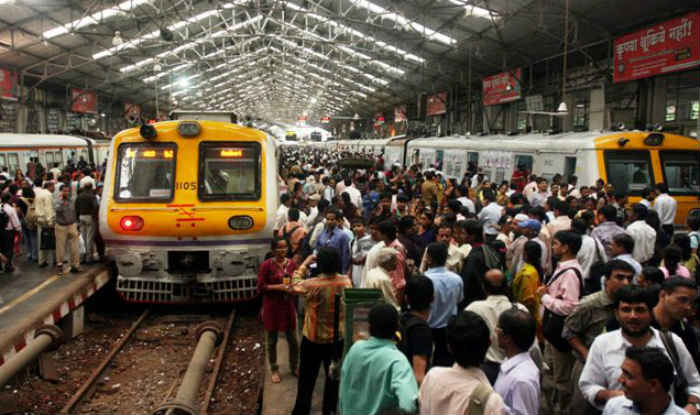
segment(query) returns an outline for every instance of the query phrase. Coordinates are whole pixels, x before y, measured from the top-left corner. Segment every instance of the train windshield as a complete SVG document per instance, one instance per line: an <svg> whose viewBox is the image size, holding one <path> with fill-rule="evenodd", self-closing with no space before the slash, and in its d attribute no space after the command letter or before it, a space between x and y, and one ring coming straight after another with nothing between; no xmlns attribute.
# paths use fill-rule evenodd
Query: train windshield
<svg viewBox="0 0 700 415"><path fill-rule="evenodd" d="M655 183L652 168L649 152L645 150L639 151L605 151L605 158L608 182L614 186L615 190L632 195L639 196L644 188L652 188Z"/></svg>
<svg viewBox="0 0 700 415"><path fill-rule="evenodd" d="M258 143L227 142L209 142L200 144L199 182L198 191L200 199L205 200L257 200L260 196L260 147Z"/></svg>
<svg viewBox="0 0 700 415"><path fill-rule="evenodd" d="M167 201L172 199L174 187L176 145L172 143L127 143L119 146L118 155L118 164L115 193L115 199L122 202L139 201Z"/></svg>
<svg viewBox="0 0 700 415"><path fill-rule="evenodd" d="M697 195L700 191L700 154L696 152L664 151L660 151L664 177L664 180L668 186L670 195Z"/></svg>

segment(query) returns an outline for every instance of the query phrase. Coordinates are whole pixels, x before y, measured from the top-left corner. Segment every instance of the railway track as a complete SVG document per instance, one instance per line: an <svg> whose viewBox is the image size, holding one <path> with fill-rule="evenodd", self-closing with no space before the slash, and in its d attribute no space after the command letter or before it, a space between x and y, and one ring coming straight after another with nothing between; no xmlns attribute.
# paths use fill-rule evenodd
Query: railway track
<svg viewBox="0 0 700 415"><path fill-rule="evenodd" d="M226 319L220 318L205 321L204 316L154 316L151 310L145 310L112 347L104 358L62 408L60 413L88 413L101 412L142 413L183 414L206 413L215 390L227 347L230 343L238 314L235 308ZM190 335L193 330L197 334L195 339ZM211 360L215 351L216 355L211 368ZM137 402L135 396L145 396ZM177 395L172 396L178 386ZM206 380L206 388L202 387Z"/></svg>

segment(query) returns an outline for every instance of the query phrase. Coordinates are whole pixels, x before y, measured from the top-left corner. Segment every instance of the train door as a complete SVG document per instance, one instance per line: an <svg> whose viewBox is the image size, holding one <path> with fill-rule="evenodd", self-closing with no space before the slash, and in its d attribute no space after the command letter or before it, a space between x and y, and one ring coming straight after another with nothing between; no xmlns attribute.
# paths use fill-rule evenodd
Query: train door
<svg viewBox="0 0 700 415"><path fill-rule="evenodd" d="M7 159L6 154L0 154L0 168L8 166L7 163Z"/></svg>
<svg viewBox="0 0 700 415"><path fill-rule="evenodd" d="M696 152L664 150L660 150L659 154L663 179L668 187L670 195L675 198L678 203L678 208L676 217L678 223L683 223L683 218L687 218L691 210L698 210L700 207L700 153Z"/></svg>
<svg viewBox="0 0 700 415"><path fill-rule="evenodd" d="M444 159L444 151L442 150L436 150L436 160L435 162L438 169L438 170L442 170L444 165L443 161Z"/></svg>
<svg viewBox="0 0 700 415"><path fill-rule="evenodd" d="M577 158L575 157L567 157L569 156L565 157L564 170L564 179L568 182L571 177L571 176L575 175Z"/></svg>
<svg viewBox="0 0 700 415"><path fill-rule="evenodd" d="M20 166L19 154L17 153L7 153L7 165L11 174L15 174L14 173Z"/></svg>
<svg viewBox="0 0 700 415"><path fill-rule="evenodd" d="M479 153L477 152L468 152L467 155L467 171L476 172L477 168L478 168L479 158Z"/></svg>

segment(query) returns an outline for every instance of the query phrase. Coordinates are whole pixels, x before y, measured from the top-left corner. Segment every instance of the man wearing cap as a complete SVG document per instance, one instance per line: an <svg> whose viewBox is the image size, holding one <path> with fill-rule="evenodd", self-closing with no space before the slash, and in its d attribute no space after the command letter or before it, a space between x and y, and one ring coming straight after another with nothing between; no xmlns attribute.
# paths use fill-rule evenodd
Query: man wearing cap
<svg viewBox="0 0 700 415"><path fill-rule="evenodd" d="M321 198L318 193L313 193L309 198L309 213L306 219L306 225L312 224L315 220L318 215L318 204Z"/></svg>
<svg viewBox="0 0 700 415"><path fill-rule="evenodd" d="M541 265L545 263L547 255L546 252L547 248L544 242L540 240L538 236L541 229L541 223L535 219L528 219L516 223L517 228L519 228L521 232L527 239L516 247L517 251L514 251L513 253L510 271L515 275L524 264L523 252L525 243L528 240L532 240L538 243L542 249Z"/></svg>

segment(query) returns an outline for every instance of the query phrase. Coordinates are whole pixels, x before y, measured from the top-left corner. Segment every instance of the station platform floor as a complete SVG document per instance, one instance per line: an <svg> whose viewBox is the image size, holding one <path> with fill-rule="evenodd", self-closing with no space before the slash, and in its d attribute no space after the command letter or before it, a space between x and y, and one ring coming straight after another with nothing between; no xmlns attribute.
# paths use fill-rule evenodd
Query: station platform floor
<svg viewBox="0 0 700 415"><path fill-rule="evenodd" d="M16 260L14 273L0 273L0 365L8 361L18 352L33 340L35 330L45 324L56 324L73 310L79 307L88 298L108 282L110 277L108 270L102 264L83 266L81 272L76 274L68 273L62 276L57 276L55 267L39 268L37 264L30 264L20 259Z"/></svg>
<svg viewBox="0 0 700 415"><path fill-rule="evenodd" d="M277 362L279 366L279 371L281 379L281 383L272 383L271 374L267 353L265 357L265 380L263 394L262 415L275 415L290 414L295 406L298 378L290 372L289 363L289 348L283 334L280 334L277 344ZM311 415L321 414L322 410L323 384L324 386L325 373L322 367L316 381L312 402Z"/></svg>

